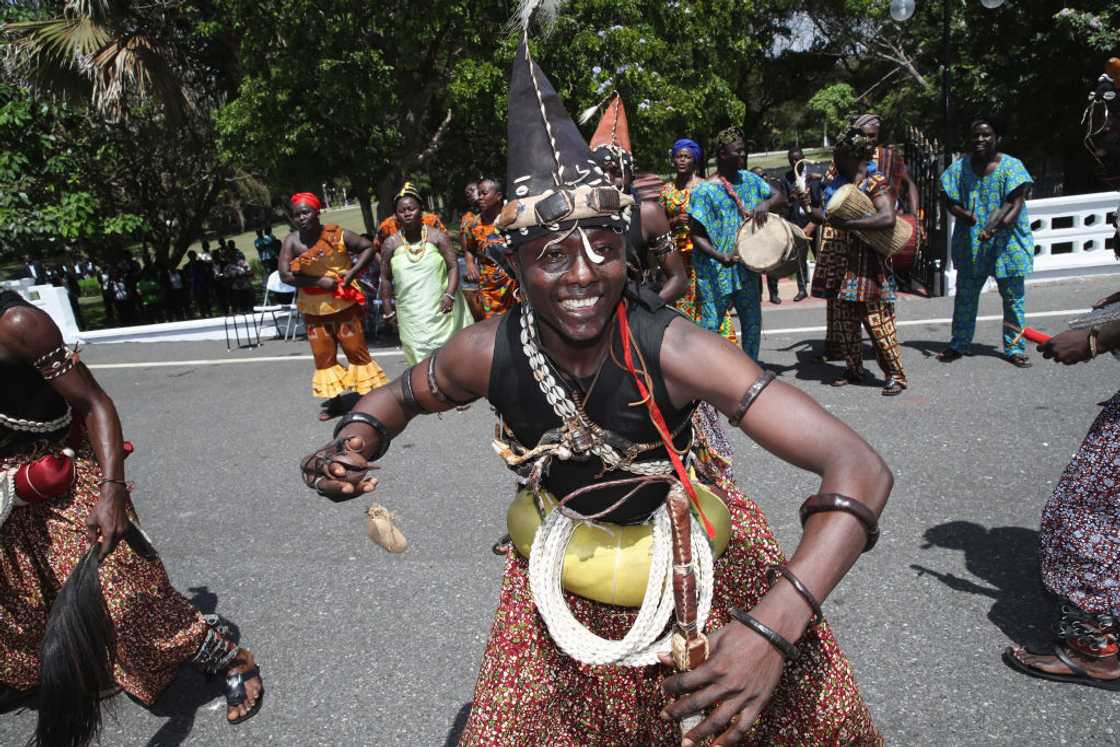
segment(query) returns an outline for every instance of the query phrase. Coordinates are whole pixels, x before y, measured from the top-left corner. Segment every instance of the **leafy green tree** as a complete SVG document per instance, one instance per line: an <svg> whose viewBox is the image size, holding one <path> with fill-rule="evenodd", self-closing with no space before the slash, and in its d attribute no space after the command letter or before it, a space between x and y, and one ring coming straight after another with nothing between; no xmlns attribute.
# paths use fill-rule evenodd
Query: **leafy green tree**
<svg viewBox="0 0 1120 747"><path fill-rule="evenodd" d="M178 264L191 242L202 234L203 225L223 194L242 194L236 172L218 161L212 112L237 86L236 60L230 36L223 31L210 2L177 3L166 0L140 5L114 0L69 0L41 5L5 6L0 18L9 53L5 60L6 75L53 101L70 101L71 120L65 129L70 187L61 198L69 210L58 215L71 218L88 213L119 221L111 226L129 233L162 267ZM55 225L54 235L66 237L67 226ZM34 180L39 175L22 170L22 178Z"/></svg>
<svg viewBox="0 0 1120 747"><path fill-rule="evenodd" d="M854 91L848 83L835 83L820 90L809 100L807 106L809 110L815 112L823 119L829 130L835 133L845 126L856 103L856 96Z"/></svg>
<svg viewBox="0 0 1120 747"><path fill-rule="evenodd" d="M1000 115L1009 124L1003 148L1025 159L1033 174L1044 181L1062 181L1065 193L1099 190L1083 147L1080 120L1087 92L1100 72L1105 59L1120 47L1120 4L1113 0L1039 0L1029 3L1012 1L995 10L984 9L977 0L918 1L916 15L900 24L889 19L886 0L803 0L798 10L811 26L810 43L798 56L807 59L831 58L835 63L821 75L813 91L834 83L848 83L857 94L854 110L877 110L885 116L887 134L909 124L941 141L944 124L941 110L942 2L951 2L951 93L955 123L952 148L961 147L969 119L980 113Z"/></svg>
<svg viewBox="0 0 1120 747"><path fill-rule="evenodd" d="M267 177L286 189L311 188L334 176L346 177L363 207L367 226L374 227L370 198L387 203L404 178L426 177L434 189L457 197L465 180L504 169L506 85L517 42L508 25L515 3L492 0L406 3L396 0L357 5L339 0L219 0L229 28L240 41L241 82L238 96L220 109L217 118L223 156L230 162ZM767 4L758 0L675 0L667 3L644 0L574 0L568 3L550 33L532 33L533 52L573 111L590 106L617 88L627 104L637 157L647 167L665 171L668 146L683 134L707 141L716 129L733 123L762 131L758 115L769 102L759 76L775 38L788 31L784 21L793 0Z"/></svg>
<svg viewBox="0 0 1120 747"><path fill-rule="evenodd" d="M114 210L89 188L81 172L83 121L73 110L33 98L28 92L8 83L0 83L0 245L13 256L26 254L54 257L70 245L95 256L105 256L117 251L143 228L143 218L131 212Z"/></svg>

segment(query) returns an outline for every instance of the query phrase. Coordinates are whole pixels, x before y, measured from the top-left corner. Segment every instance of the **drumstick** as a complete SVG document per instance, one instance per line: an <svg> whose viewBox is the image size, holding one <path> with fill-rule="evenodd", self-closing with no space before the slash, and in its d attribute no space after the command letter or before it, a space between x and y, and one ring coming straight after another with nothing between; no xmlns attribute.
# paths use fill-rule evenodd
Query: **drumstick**
<svg viewBox="0 0 1120 747"><path fill-rule="evenodd" d="M1025 327L1021 329L1009 322L1005 322L1003 326L1017 333L1011 342L1009 347L1016 345L1020 340L1024 338L1033 343L1038 344L1043 344L1049 341L1053 337L1030 327Z"/></svg>

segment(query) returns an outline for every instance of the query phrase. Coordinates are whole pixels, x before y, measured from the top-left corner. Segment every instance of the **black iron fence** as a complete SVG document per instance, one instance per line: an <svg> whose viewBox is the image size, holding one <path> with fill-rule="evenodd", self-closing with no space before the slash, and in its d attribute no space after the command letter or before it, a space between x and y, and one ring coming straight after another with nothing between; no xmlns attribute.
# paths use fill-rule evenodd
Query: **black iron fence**
<svg viewBox="0 0 1120 747"><path fill-rule="evenodd" d="M948 215L940 199L939 175L949 164L943 147L935 140L930 140L919 130L911 127L906 129L904 142L900 143L903 149L910 177L916 186L919 197L918 215L920 227L914 263L908 276L900 278L913 291L921 292L931 296L941 296L945 294L945 271L948 263L947 250Z"/></svg>

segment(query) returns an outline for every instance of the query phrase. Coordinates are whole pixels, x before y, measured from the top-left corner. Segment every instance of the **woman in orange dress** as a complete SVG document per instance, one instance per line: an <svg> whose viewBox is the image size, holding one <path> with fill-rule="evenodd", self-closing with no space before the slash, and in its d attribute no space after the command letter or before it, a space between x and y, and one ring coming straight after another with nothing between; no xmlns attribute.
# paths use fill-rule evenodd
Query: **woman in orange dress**
<svg viewBox="0 0 1120 747"><path fill-rule="evenodd" d="M514 305L517 288L517 282L498 261L498 256L504 251L505 241L495 224L503 204L504 196L497 179L485 178L479 181L479 200L480 214L471 227L470 235L462 239L464 249L472 254L479 266L479 294L484 319L503 314Z"/></svg>
<svg viewBox="0 0 1120 747"><path fill-rule="evenodd" d="M389 382L384 371L371 357L365 339L363 321L364 294L351 281L360 275L373 256L373 246L369 240L335 225L322 225L319 220L319 200L308 192L293 195L291 202L297 229L283 239L279 262L282 281L298 288L298 307L305 317L308 339L314 357L313 396L327 400L319 419L326 420L337 414L337 398L347 390L363 394ZM337 350L341 345L349 361L345 369L337 361ZM351 264L350 253L359 255L357 262Z"/></svg>

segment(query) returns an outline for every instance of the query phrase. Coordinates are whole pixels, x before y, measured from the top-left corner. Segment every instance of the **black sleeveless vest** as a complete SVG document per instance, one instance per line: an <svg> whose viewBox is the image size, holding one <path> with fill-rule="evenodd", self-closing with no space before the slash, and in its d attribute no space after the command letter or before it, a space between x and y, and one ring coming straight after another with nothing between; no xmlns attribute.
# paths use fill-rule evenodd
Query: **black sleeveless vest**
<svg viewBox="0 0 1120 747"><path fill-rule="evenodd" d="M13 363L0 360L0 413L13 417L43 422L53 420L66 412L66 402L42 377L36 368L26 363ZM39 440L56 438L67 433L69 425L52 434L34 433L8 428L0 421L0 454L17 452L22 448ZM13 307L33 307L14 291L0 291L0 317Z"/></svg>
<svg viewBox="0 0 1120 747"><path fill-rule="evenodd" d="M545 432L562 426L562 421L547 401L531 371L520 341L520 307L515 306L502 319L498 327L487 398L522 445L533 449ZM653 394L679 449L687 447L692 437L690 418L696 403L677 410L670 401L660 367L660 351L665 329L678 314L645 289L637 296L632 287L627 292L630 325L653 385ZM631 405L642 400L631 375L607 357L584 409L592 422L631 442L645 444L661 442L645 404ZM611 471L599 477L604 465L596 455L582 460L554 460L541 484L558 498L586 485L634 476L624 471ZM661 484L645 487L602 521L625 522L644 520L664 501L668 486ZM598 513L625 495L633 486L595 490L570 502L572 509L584 514ZM608 326L616 359L624 362L616 318ZM668 458L663 446L642 453L636 461L664 460ZM576 386L553 367L553 377L571 391ZM640 366L635 352L635 367Z"/></svg>

